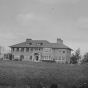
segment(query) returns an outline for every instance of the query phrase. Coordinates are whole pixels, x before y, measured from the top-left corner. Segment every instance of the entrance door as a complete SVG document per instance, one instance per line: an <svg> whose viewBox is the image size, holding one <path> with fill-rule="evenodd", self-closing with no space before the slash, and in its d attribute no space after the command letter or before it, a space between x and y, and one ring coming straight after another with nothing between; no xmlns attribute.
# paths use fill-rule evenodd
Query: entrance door
<svg viewBox="0 0 88 88"><path fill-rule="evenodd" d="M39 54L37 53L34 54L35 58L35 61L39 61Z"/></svg>
<svg viewBox="0 0 88 88"><path fill-rule="evenodd" d="M39 60L39 56L35 56L37 62Z"/></svg>

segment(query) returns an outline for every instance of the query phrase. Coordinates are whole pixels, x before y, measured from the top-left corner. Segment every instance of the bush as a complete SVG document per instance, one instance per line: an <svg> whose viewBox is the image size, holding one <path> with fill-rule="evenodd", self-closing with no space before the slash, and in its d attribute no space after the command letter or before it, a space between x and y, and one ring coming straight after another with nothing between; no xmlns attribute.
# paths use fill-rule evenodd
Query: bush
<svg viewBox="0 0 88 88"><path fill-rule="evenodd" d="M55 63L55 60L43 60L41 61L46 62Z"/></svg>
<svg viewBox="0 0 88 88"><path fill-rule="evenodd" d="M75 55L72 55L70 59L70 63L75 64L77 64L77 59Z"/></svg>
<svg viewBox="0 0 88 88"><path fill-rule="evenodd" d="M82 63L88 63L88 53L85 53L83 57Z"/></svg>

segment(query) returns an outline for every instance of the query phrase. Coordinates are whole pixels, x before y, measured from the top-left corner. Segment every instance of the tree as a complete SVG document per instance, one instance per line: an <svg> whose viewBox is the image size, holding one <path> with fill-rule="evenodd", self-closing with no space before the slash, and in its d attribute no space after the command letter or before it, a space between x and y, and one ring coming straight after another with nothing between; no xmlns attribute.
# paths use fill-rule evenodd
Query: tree
<svg viewBox="0 0 88 88"><path fill-rule="evenodd" d="M77 64L81 58L80 52L80 48L78 48L75 52L75 54L72 54L71 58L70 59L70 63Z"/></svg>
<svg viewBox="0 0 88 88"><path fill-rule="evenodd" d="M88 63L88 53L85 53L83 56L82 63Z"/></svg>
<svg viewBox="0 0 88 88"><path fill-rule="evenodd" d="M5 48L2 46L0 46L0 59L3 58L3 55L5 51Z"/></svg>
<svg viewBox="0 0 88 88"><path fill-rule="evenodd" d="M70 59L70 63L75 64L77 64L77 59L75 55L73 53Z"/></svg>
<svg viewBox="0 0 88 88"><path fill-rule="evenodd" d="M75 52L75 56L77 59L78 62L81 58L80 52L80 48L78 48Z"/></svg>

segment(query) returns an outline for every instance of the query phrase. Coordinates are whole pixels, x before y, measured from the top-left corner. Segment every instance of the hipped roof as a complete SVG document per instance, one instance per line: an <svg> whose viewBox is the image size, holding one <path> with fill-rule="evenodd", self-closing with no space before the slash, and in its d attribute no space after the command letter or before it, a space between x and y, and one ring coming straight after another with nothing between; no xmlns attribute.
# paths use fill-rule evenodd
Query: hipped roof
<svg viewBox="0 0 88 88"><path fill-rule="evenodd" d="M39 48L37 47L42 48L51 48L64 49L68 49L72 50L72 49L62 43L51 43L46 40L31 40L29 41L28 41L20 43L13 45L9 46L11 47L15 47L13 48L18 47L26 47L24 48L28 47L30 48L34 47ZM37 45L37 43L42 43L42 45ZM33 43L30 45L25 45L29 43Z"/></svg>

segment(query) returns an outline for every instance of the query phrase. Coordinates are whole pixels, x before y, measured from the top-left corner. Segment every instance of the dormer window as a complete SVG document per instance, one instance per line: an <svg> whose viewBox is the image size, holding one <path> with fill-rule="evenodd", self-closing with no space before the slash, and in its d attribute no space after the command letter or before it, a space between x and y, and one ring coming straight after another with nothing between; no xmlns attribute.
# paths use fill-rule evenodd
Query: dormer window
<svg viewBox="0 0 88 88"><path fill-rule="evenodd" d="M32 45L32 43L29 43L29 45Z"/></svg>
<svg viewBox="0 0 88 88"><path fill-rule="evenodd" d="M26 43L26 45L32 45L32 43Z"/></svg>
<svg viewBox="0 0 88 88"><path fill-rule="evenodd" d="M43 43L38 43L35 45L43 45Z"/></svg>
<svg viewBox="0 0 88 88"><path fill-rule="evenodd" d="M29 43L26 43L26 45L29 45Z"/></svg>

